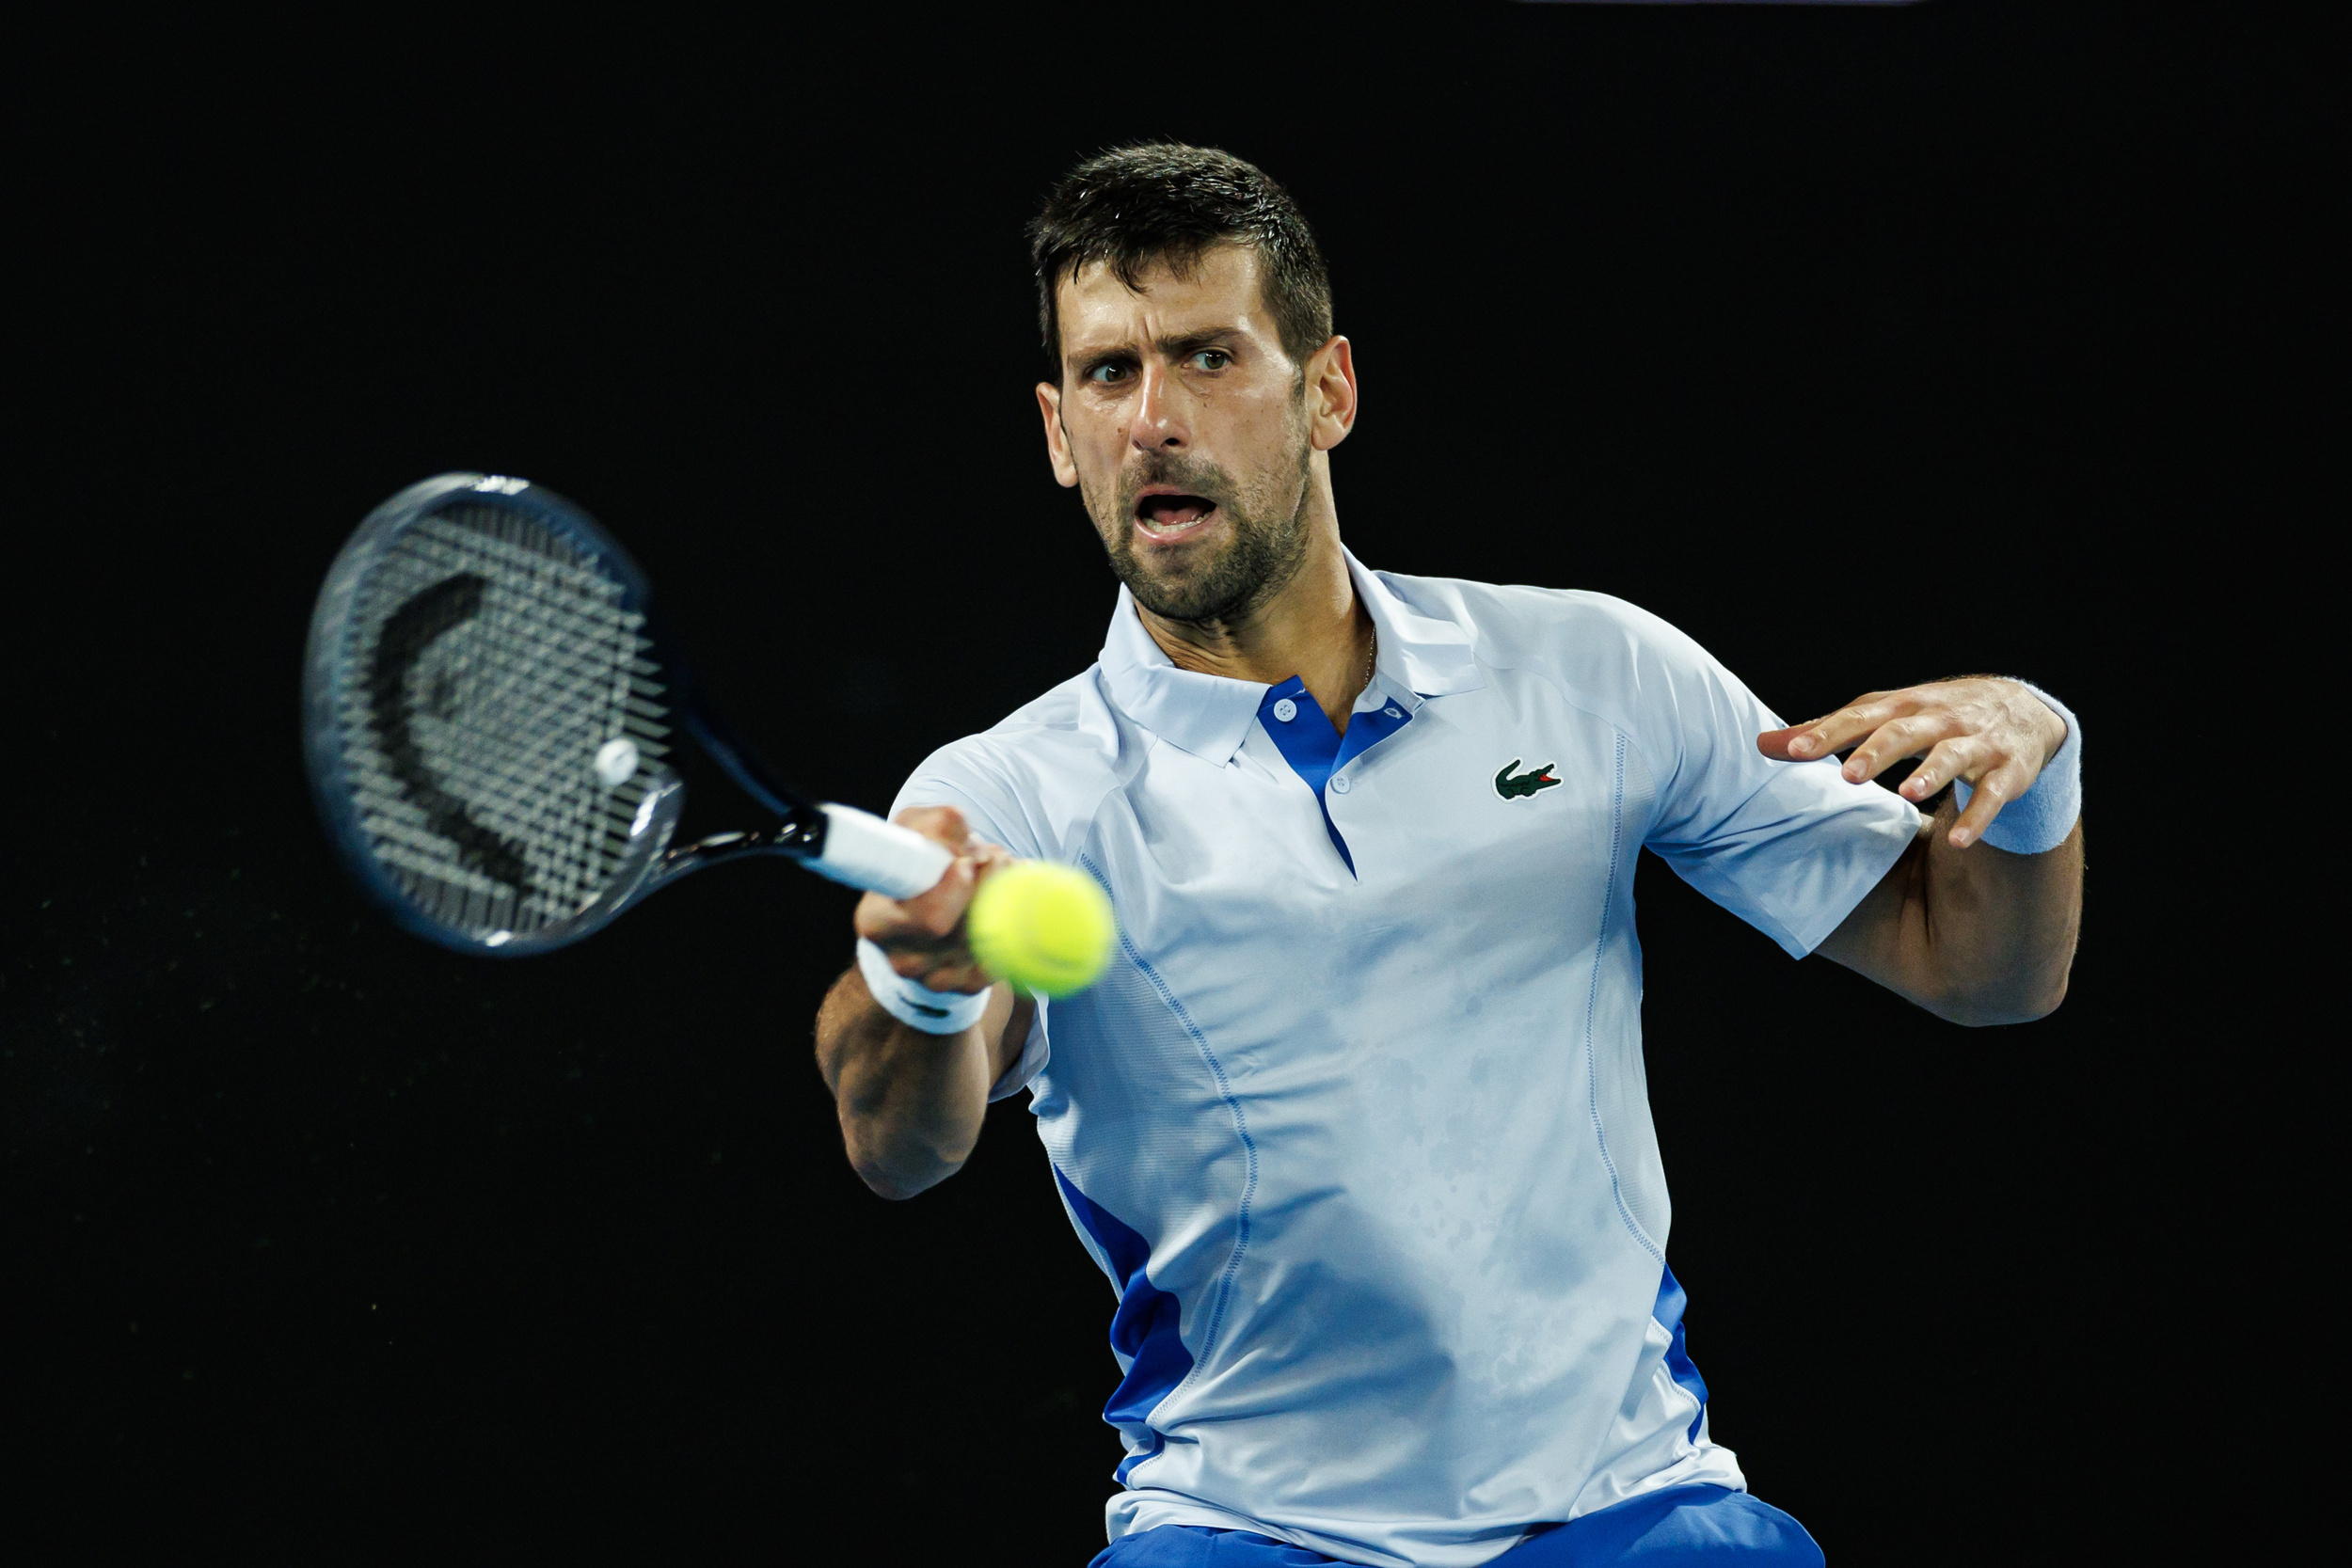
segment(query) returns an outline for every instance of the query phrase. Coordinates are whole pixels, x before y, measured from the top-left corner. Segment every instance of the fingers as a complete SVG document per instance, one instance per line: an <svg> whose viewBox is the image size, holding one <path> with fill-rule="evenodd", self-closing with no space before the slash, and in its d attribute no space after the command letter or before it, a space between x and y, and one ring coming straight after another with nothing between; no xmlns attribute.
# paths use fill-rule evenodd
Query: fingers
<svg viewBox="0 0 2352 1568"><path fill-rule="evenodd" d="M1900 758L1917 755L1960 730L1953 715L1945 710L1923 711L1915 699L1905 692L1867 697L1820 721L1758 735L1757 747L1768 758L1800 761L1827 756L1865 737L1844 765L1843 775L1857 784L1873 778Z"/></svg>
<svg viewBox="0 0 2352 1568"><path fill-rule="evenodd" d="M1973 676L1884 692L1867 692L1836 712L1809 722L1758 735L1757 747L1766 757L1792 761L1817 760L1851 747L1842 775L1854 784L1875 778L1893 763L1906 756L1925 757L1898 792L1916 803L1959 779L1970 783L1975 793L1947 835L1953 847L1964 847L1979 839L2002 808L2030 787L2044 762L2065 739L2064 722L2020 683L2003 677Z"/></svg>
<svg viewBox="0 0 2352 1568"><path fill-rule="evenodd" d="M942 844L958 855L936 884L914 897L898 901L871 892L861 900L852 921L860 934L887 947L934 945L956 930L976 882L975 849L995 847L973 845L968 825L960 811L950 806L916 806L898 813L894 822Z"/></svg>
<svg viewBox="0 0 2352 1568"><path fill-rule="evenodd" d="M1931 748L1919 767L1901 784L1897 793L1915 803L1925 800L1955 779L1972 779L1998 760L1998 755L1982 736L1961 736L1940 741Z"/></svg>
<svg viewBox="0 0 2352 1568"><path fill-rule="evenodd" d="M870 891L861 898L852 920L858 935L882 946L895 973L933 990L972 993L985 989L992 981L970 954L963 931L964 916L978 881L1014 858L1003 847L973 839L963 816L952 806L921 806L901 812L893 820L956 851L956 858L935 885L911 899L895 900Z"/></svg>
<svg viewBox="0 0 2352 1568"><path fill-rule="evenodd" d="M1758 736L1757 745L1764 754L1781 760L1810 761L1835 753L1915 706L1907 694L1871 692L1825 718Z"/></svg>
<svg viewBox="0 0 2352 1568"><path fill-rule="evenodd" d="M935 990L976 992L990 983L970 952L963 930L963 917L978 875L975 857L960 856L935 886L914 899L899 901L868 892L860 901L852 921L858 935L881 945L894 972Z"/></svg>
<svg viewBox="0 0 2352 1568"><path fill-rule="evenodd" d="M961 813L952 805L913 806L901 812L893 819L897 824L933 839L951 850L961 851L970 840L969 827Z"/></svg>
<svg viewBox="0 0 2352 1568"><path fill-rule="evenodd" d="M852 921L859 934L886 947L934 948L952 939L976 885L977 869L973 857L960 853L935 885L911 899L896 900L877 893L867 893L860 900Z"/></svg>
<svg viewBox="0 0 2352 1568"><path fill-rule="evenodd" d="M2037 770L2020 759L2011 758L1993 768L1981 778L1973 782L1973 794L1968 806L1947 835L1953 848L1965 848L1978 840L2005 805L2028 788Z"/></svg>
<svg viewBox="0 0 2352 1568"><path fill-rule="evenodd" d="M1843 775L1849 782L1861 783L1872 779L1900 758L1920 755L1941 741L1961 733L1954 716L1947 711L1916 713L1883 724L1854 749L1843 766Z"/></svg>

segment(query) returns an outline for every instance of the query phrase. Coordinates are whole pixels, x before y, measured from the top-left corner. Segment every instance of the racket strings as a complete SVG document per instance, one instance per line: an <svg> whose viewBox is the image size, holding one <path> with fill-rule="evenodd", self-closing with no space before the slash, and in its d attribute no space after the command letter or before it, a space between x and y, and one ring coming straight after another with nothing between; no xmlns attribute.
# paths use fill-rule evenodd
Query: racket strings
<svg viewBox="0 0 2352 1568"><path fill-rule="evenodd" d="M601 894L621 867L640 807L661 776L668 729L659 669L623 583L559 531L496 504L459 504L421 520L392 542L353 597L347 657L365 675L347 689L341 720L346 765L361 823L375 855L424 913L461 929L525 934L574 915ZM618 739L633 745L638 766L616 785L599 774L599 756Z"/></svg>

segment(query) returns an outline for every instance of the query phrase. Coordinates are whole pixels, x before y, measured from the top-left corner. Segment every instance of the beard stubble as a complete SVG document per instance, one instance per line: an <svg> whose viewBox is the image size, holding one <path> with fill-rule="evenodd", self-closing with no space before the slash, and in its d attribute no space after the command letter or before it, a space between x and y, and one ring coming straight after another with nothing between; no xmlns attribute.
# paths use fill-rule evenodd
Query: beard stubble
<svg viewBox="0 0 2352 1568"><path fill-rule="evenodd" d="M1104 541L1113 572L1145 609L1169 621L1200 624L1234 621L1262 609L1294 578L1307 557L1309 538L1305 516L1311 442L1305 420L1296 421L1290 463L1240 485L1217 465L1178 454L1154 451L1121 475L1113 499L1082 493ZM1229 523L1229 537L1213 550L1194 546L1155 572L1138 558L1134 540L1137 495L1146 485L1172 485L1214 502Z"/></svg>

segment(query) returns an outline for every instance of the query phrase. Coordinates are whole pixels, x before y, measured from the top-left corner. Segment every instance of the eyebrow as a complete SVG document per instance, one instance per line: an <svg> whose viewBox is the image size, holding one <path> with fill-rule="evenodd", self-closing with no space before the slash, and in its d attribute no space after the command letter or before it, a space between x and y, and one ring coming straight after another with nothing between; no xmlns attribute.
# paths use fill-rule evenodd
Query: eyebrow
<svg viewBox="0 0 2352 1568"><path fill-rule="evenodd" d="M1239 327L1220 326L1161 339L1154 345L1171 358L1183 358L1206 348L1227 345L1241 333Z"/></svg>
<svg viewBox="0 0 2352 1568"><path fill-rule="evenodd" d="M1206 348L1230 346L1246 332L1244 328L1232 325L1200 329L1156 340L1152 346L1170 358L1181 359ZM1073 356L1073 363L1083 372L1104 364L1135 360L1137 352L1132 343L1121 343Z"/></svg>

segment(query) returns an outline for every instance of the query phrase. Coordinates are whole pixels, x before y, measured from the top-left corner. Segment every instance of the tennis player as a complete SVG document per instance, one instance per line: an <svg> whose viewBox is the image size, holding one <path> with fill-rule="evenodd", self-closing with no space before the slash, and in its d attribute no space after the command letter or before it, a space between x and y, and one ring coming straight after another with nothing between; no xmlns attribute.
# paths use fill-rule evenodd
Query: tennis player
<svg viewBox="0 0 2352 1568"><path fill-rule="evenodd" d="M1334 334L1326 264L1293 201L1257 167L1217 151L1160 143L1103 154L1063 179L1030 229L1050 377L1035 388L1054 475L1079 493L1122 586L1097 663L989 730L938 751L907 782L895 815L960 855L941 887L902 904L869 894L857 908L858 957L820 1010L817 1049L855 1169L881 1195L908 1198L953 1174L973 1150L988 1102L1025 1088L1069 1218L1118 1294L1109 1337L1122 1378L1104 1413L1125 1440L1101 1565L1820 1563L1820 1551L1795 1520L1747 1494L1734 1453L1709 1439L1707 1386L1685 1346L1685 1294L1667 1260L1671 1209L1645 1091L1632 883L1643 847L1797 957L1819 951L1952 1022L1994 1025L2042 1017L2064 996L2080 909L2079 727L2060 704L2017 680L1979 676L1867 693L1831 715L1788 727L1689 636L1611 596L1373 572L1343 546L1330 465L1359 407L1350 341ZM1123 932L1118 959L1092 990L1051 1005L990 988L961 937L971 889L1011 855L1076 863L1108 889ZM1899 791L1871 782L1896 760L1925 754Z"/></svg>

